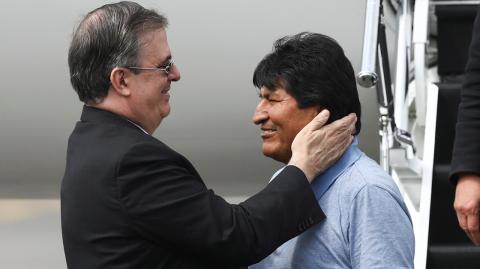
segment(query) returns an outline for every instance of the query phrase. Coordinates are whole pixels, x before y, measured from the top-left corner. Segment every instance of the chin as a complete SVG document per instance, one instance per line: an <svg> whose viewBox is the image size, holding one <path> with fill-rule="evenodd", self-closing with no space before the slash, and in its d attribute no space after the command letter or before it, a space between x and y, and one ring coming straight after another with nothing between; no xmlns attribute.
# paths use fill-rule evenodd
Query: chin
<svg viewBox="0 0 480 269"><path fill-rule="evenodd" d="M275 150L269 150L269 149L264 147L262 150L264 156L271 158L279 162L286 163L284 164L288 163L288 162L290 158L288 158L287 159L286 154L281 154L283 153Z"/></svg>
<svg viewBox="0 0 480 269"><path fill-rule="evenodd" d="M170 114L170 109L168 109L166 110L161 113L161 117L162 119L166 117Z"/></svg>

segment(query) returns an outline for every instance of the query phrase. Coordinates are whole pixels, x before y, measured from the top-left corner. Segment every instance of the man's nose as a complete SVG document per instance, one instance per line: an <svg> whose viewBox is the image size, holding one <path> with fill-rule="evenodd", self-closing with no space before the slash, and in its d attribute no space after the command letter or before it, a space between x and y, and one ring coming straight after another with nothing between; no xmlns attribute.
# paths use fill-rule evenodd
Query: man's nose
<svg viewBox="0 0 480 269"><path fill-rule="evenodd" d="M253 123L257 125L262 123L266 121L268 118L268 113L264 105L264 100L261 100L259 104L257 106L254 112L252 120L253 120Z"/></svg>
<svg viewBox="0 0 480 269"><path fill-rule="evenodd" d="M178 67L176 64L173 64L171 71L170 73L169 71L168 77L169 75L169 80L173 81L177 81L180 80L181 77L179 68Z"/></svg>

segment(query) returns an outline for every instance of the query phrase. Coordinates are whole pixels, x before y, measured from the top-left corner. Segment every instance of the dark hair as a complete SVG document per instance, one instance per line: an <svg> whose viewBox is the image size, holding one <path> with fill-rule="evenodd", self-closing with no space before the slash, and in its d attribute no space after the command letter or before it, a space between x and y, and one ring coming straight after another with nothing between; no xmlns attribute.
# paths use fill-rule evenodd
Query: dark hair
<svg viewBox="0 0 480 269"><path fill-rule="evenodd" d="M68 61L70 72L70 80L81 101L98 103L107 95L110 84L110 73L116 66L136 66L140 47L139 37L142 33L166 27L168 23L166 18L155 11L146 9L134 2L123 1L118 3L108 4L94 10L87 14L74 32L68 55Z"/></svg>
<svg viewBox="0 0 480 269"><path fill-rule="evenodd" d="M279 88L283 88L297 100L299 108L304 108L319 105L329 110L331 114L329 122L339 119L353 112L358 116L355 135L359 133L361 128L361 108L357 90L353 67L345 55L343 50L335 40L322 34L303 32L295 35L283 37L275 42L272 52L264 57L255 70L253 77L253 83L257 88L265 87L273 91Z"/></svg>

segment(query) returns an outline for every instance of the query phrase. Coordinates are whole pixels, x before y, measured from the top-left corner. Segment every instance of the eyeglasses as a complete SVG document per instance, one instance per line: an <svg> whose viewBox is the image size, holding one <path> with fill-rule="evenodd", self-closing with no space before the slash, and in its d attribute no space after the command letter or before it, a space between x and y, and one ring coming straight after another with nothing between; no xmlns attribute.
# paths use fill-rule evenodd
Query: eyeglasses
<svg viewBox="0 0 480 269"><path fill-rule="evenodd" d="M173 59L170 59L166 64L160 67L127 67L125 68L137 70L152 71L161 71L165 73L167 75L169 74L174 64L174 63Z"/></svg>

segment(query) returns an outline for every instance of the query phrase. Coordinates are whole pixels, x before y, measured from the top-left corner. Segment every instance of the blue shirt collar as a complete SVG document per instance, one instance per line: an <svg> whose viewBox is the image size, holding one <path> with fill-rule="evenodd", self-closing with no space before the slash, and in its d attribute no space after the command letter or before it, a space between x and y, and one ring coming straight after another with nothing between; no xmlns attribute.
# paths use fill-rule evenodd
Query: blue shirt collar
<svg viewBox="0 0 480 269"><path fill-rule="evenodd" d="M323 173L317 176L311 185L316 197L318 201L327 190L346 169L352 165L361 157L362 153L358 146L358 141L356 136L351 144L346 151L337 162Z"/></svg>

